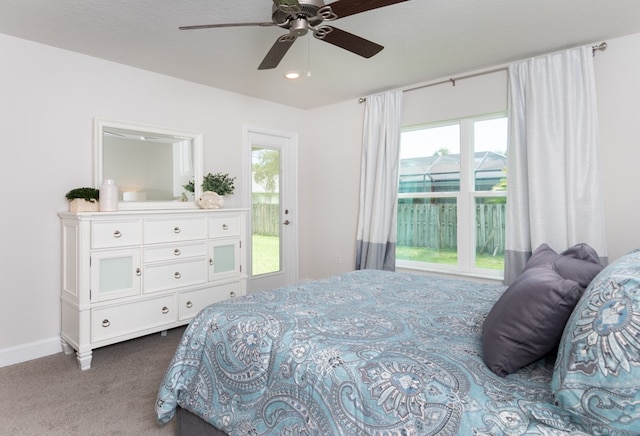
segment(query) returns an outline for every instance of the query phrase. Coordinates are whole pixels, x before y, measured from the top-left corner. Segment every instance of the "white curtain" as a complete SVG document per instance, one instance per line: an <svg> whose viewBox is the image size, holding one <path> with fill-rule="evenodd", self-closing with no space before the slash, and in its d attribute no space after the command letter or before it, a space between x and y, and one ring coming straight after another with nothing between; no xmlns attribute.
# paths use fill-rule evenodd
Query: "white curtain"
<svg viewBox="0 0 640 436"><path fill-rule="evenodd" d="M359 214L357 237L356 269L374 269L395 271L395 251L397 239L397 193L402 102L402 90L367 97L364 122Z"/></svg>
<svg viewBox="0 0 640 436"><path fill-rule="evenodd" d="M593 247L605 263L607 256L599 158L599 138L592 48L582 47L527 60L509 65L509 126L507 228L505 263L505 281L508 285L520 274L533 249L545 242L558 252L578 243L586 243Z"/></svg>

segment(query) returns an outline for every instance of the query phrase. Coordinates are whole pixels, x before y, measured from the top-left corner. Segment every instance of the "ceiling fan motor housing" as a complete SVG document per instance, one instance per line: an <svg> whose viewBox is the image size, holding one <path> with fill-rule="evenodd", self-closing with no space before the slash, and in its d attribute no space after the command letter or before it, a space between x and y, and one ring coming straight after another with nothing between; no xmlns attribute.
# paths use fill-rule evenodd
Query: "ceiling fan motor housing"
<svg viewBox="0 0 640 436"><path fill-rule="evenodd" d="M282 9L274 4L272 11L272 17L273 23L280 27L289 28L294 32L298 32L293 29L299 29L303 26L300 22L305 20L304 32L296 35L301 36L307 33L308 29L307 22L310 26L314 27L322 23L324 19L318 15L318 10L324 6L323 0L302 0L297 3L299 3L299 10L293 14L290 12L286 12L286 7ZM292 15L298 18L293 19Z"/></svg>

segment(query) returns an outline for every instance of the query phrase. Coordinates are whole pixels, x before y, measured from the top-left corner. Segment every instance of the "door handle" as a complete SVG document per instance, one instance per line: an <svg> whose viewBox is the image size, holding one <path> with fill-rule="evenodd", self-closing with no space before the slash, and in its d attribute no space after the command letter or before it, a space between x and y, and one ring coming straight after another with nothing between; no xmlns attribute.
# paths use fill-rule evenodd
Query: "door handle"
<svg viewBox="0 0 640 436"><path fill-rule="evenodd" d="M282 223L285 225L289 225L290 223L290 221L288 220L286 220Z"/></svg>

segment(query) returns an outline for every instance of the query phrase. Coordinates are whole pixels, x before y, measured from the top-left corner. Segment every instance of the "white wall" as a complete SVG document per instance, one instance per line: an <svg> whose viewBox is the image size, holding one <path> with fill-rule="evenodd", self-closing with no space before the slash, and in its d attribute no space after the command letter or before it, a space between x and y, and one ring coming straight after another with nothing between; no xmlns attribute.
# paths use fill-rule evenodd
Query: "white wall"
<svg viewBox="0 0 640 436"><path fill-rule="evenodd" d="M2 278L0 312L0 367L15 355L36 357L47 351L60 352L60 225L57 212L69 208L64 194L72 188L92 185L92 137L93 121L95 116L204 132L204 172L222 171L241 176L242 123L282 131L291 131L292 126L303 126L305 111L243 96L7 36L0 34L0 53L4 54L0 73L0 138L3 156L0 162L0 184L3 188L0 274ZM240 202L239 195L231 201Z"/></svg>
<svg viewBox="0 0 640 436"><path fill-rule="evenodd" d="M403 98L402 126L410 126L475 116L481 114L507 112L507 73L505 69L491 73L483 74L455 81L455 86L450 83L441 83L437 80L434 85L424 87L405 92Z"/></svg>
<svg viewBox="0 0 640 436"><path fill-rule="evenodd" d="M617 258L640 246L640 184L637 179L640 174L640 127L640 48L640 33L627 37L609 40L607 50L596 54L595 62L600 128L602 170L604 175L603 186L606 224L607 230L606 234L610 260Z"/></svg>
<svg viewBox="0 0 640 436"><path fill-rule="evenodd" d="M311 132L300 150L299 161L300 198L299 202L302 224L300 235L300 278L320 278L353 270L355 266L355 244L359 198L361 145L364 105L355 100L345 102L309 111L308 125Z"/></svg>

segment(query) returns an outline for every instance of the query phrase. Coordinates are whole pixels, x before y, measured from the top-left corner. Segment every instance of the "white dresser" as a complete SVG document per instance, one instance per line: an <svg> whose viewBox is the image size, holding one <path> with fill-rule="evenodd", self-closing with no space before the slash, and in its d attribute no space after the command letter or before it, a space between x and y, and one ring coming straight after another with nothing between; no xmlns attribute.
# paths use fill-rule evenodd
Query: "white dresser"
<svg viewBox="0 0 640 436"><path fill-rule="evenodd" d="M59 213L62 223L62 304L61 339L64 352L70 355L75 349L80 369L90 369L93 349L188 323L204 307L217 301L246 294L245 254L246 210L224 209L211 210L192 209L188 210L170 210L70 213Z"/></svg>

